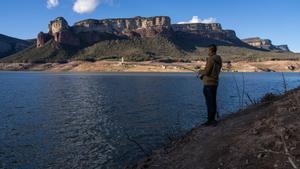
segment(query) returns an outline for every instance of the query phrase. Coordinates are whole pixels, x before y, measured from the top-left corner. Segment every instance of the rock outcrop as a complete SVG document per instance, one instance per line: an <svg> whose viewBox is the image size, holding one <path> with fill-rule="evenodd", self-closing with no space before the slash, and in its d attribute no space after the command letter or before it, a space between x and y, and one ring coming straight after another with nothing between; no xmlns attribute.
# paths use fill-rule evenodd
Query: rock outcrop
<svg viewBox="0 0 300 169"><path fill-rule="evenodd" d="M59 43L74 46L79 46L81 43L86 44L91 44L103 40L107 40L115 37L115 36L128 38L139 37L143 38L148 37L153 37L159 34L166 36L170 36L172 30L171 23L171 19L166 16L158 16L154 17L139 17L119 19L109 19L99 20L91 19L80 21L74 24L71 28L63 17L59 17L52 21L50 23L48 27L48 34L46 34L51 36L53 40ZM42 47L48 39L46 38L45 34L39 32L37 43L37 47Z"/></svg>
<svg viewBox="0 0 300 169"><path fill-rule="evenodd" d="M37 48L43 47L47 41L48 41L52 38L48 35L50 34L46 34L42 32L40 32L37 37L37 46L36 44Z"/></svg>
<svg viewBox="0 0 300 169"><path fill-rule="evenodd" d="M172 27L175 30L173 31L177 31L194 32L220 32L222 31L222 27L221 24L217 23L206 24L202 23L187 23L183 24L173 24Z"/></svg>
<svg viewBox="0 0 300 169"><path fill-rule="evenodd" d="M207 38L217 39L221 39L228 38L235 39L237 38L235 32L232 30L223 30L221 24L217 23L212 23L208 24L202 23L185 23L183 24L173 24L172 27L174 31L186 32L195 34L200 35Z"/></svg>
<svg viewBox="0 0 300 169"><path fill-rule="evenodd" d="M289 51L287 46L274 46L271 41L267 39L254 38L246 39L242 41L237 37L235 31L231 30L224 30L220 23L194 23L172 24L169 16L142 17L138 16L133 18L125 18L105 19L99 20L93 19L89 19L77 22L73 26L69 26L67 21L63 17L59 17L52 21L50 23L48 27L48 33L39 33L37 39L37 47L39 48L44 46L48 40L52 40L60 44L78 47L86 47L101 41L109 40L122 39L145 38L156 37L157 35L166 37L176 41L176 45L186 46L186 44L181 42L185 40L195 44L195 46L191 45L187 48L194 49L196 45L205 46L209 43L215 43L219 45L229 45L242 46L251 48L255 47L270 50Z"/></svg>
<svg viewBox="0 0 300 169"><path fill-rule="evenodd" d="M59 43L74 46L78 46L80 45L80 41L72 31L67 22L63 17L59 17L54 20L50 22L49 27L49 34L53 36L54 40L55 41Z"/></svg>
<svg viewBox="0 0 300 169"><path fill-rule="evenodd" d="M81 45L79 40L73 32L71 28L68 24L66 20L62 17L59 17L54 20L49 22L51 23L48 26L48 33L46 33L40 32L37 37L37 47L43 47L45 43L51 39L52 39L58 43L66 45L77 46Z"/></svg>
<svg viewBox="0 0 300 169"><path fill-rule="evenodd" d="M200 39L203 38L217 40L221 40L224 42L237 43L247 45L245 44L237 38L235 32L231 30L223 30L221 24L217 23L206 24L202 23L178 24L171 24L171 19L167 16L143 17L138 16L133 18L127 18L105 19L101 20L91 19L80 21L71 26L69 26L67 21L63 17L59 17L49 23L47 34L39 33L37 40L37 47L43 47L46 42L51 39L58 43L74 46L88 46L100 41L124 38L127 39L131 39L136 37L143 38L156 37L154 36L160 35L166 37L171 37L177 33L175 32L182 32L187 33L191 38L195 33L197 36L192 38ZM236 42L231 42L232 39Z"/></svg>
<svg viewBox="0 0 300 169"><path fill-rule="evenodd" d="M171 20L169 17L165 16L147 17L149 18L143 17L138 17L140 16L132 18L116 19L112 19L96 20L91 19L78 22L73 26L73 29L75 33L86 32L91 32L93 31L103 33L110 33L118 35L123 35L131 37L132 36L148 37L152 37L158 34L163 33L170 31L171 27Z"/></svg>
<svg viewBox="0 0 300 169"><path fill-rule="evenodd" d="M267 39L262 39L258 37L253 37L255 38L251 38L243 39L244 42L247 43L252 46L259 48L269 49L273 46L271 40Z"/></svg>
<svg viewBox="0 0 300 169"><path fill-rule="evenodd" d="M70 27L69 26L67 21L62 17L59 17L54 20L49 22L51 23L48 26L48 30L49 34L53 35L60 32L69 30Z"/></svg>
<svg viewBox="0 0 300 169"><path fill-rule="evenodd" d="M284 51L285 51L289 52L290 50L288 46L289 45L277 45L276 47L281 50Z"/></svg>
<svg viewBox="0 0 300 169"><path fill-rule="evenodd" d="M262 39L258 37L253 37L255 38L251 38L243 39L244 42L252 46L263 49L269 50L273 50L289 52L290 51L287 45L273 45L271 40L267 39Z"/></svg>

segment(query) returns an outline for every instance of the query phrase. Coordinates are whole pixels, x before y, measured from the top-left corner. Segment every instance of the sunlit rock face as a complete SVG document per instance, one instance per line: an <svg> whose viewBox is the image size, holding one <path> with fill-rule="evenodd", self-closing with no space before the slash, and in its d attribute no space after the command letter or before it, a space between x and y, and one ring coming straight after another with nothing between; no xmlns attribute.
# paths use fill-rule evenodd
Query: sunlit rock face
<svg viewBox="0 0 300 169"><path fill-rule="evenodd" d="M283 51L290 51L289 47L287 46L289 45L278 45L277 48L281 49Z"/></svg>
<svg viewBox="0 0 300 169"><path fill-rule="evenodd" d="M59 43L74 46L78 46L80 45L80 41L72 31L68 24L68 23L63 17L59 17L52 21L51 21L48 28L49 28L49 34L53 36L55 41Z"/></svg>
<svg viewBox="0 0 300 169"><path fill-rule="evenodd" d="M43 47L47 41L49 41L52 37L47 33L40 32L37 37L37 45L36 43L37 48Z"/></svg>
<svg viewBox="0 0 300 169"><path fill-rule="evenodd" d="M46 33L40 32L37 37L37 47L39 48L44 46L46 42L52 39L56 42L62 44L74 46L78 46L80 45L80 41L79 40L73 32L68 24L68 23L63 17L59 17L54 20L49 22L51 23L48 26L48 33Z"/></svg>
<svg viewBox="0 0 300 169"><path fill-rule="evenodd" d="M247 43L252 46L260 48L265 48L267 49L271 47L272 45L272 44L271 40L267 39L262 39L258 37L253 37L255 38L251 38L243 39L244 42Z"/></svg>
<svg viewBox="0 0 300 169"><path fill-rule="evenodd" d="M206 38L221 39L228 38L232 39L236 39L236 33L232 30L223 30L221 24L219 23L185 23L181 24L173 24L172 27L175 32L186 32L196 34Z"/></svg>
<svg viewBox="0 0 300 169"><path fill-rule="evenodd" d="M131 37L133 36L146 37L152 37L157 35L158 34L162 33L166 33L171 30L171 20L169 17L165 16L157 16L155 17L141 17L113 19L109 19L99 20L91 19L78 22L73 26L73 29L75 33L86 32L92 32L109 33L119 35L123 35Z"/></svg>
<svg viewBox="0 0 300 169"><path fill-rule="evenodd" d="M212 23L208 24L202 23L186 23L184 24L173 24L172 26L175 32L176 31L187 31L191 32L195 31L204 32L220 32L222 31L222 27L221 24L217 23Z"/></svg>
<svg viewBox="0 0 300 169"><path fill-rule="evenodd" d="M73 26L69 26L67 21L63 17L59 17L51 21L48 27L48 33L39 33L37 39L37 47L43 47L47 41L51 39L60 44L64 44L74 46L91 45L100 41L122 38L128 39L137 38L149 38L158 36L171 37L178 37L176 32L183 33L183 36L187 36L191 37L196 34L197 36L192 38L203 39L209 39L230 41L231 40L239 40L233 30L223 30L220 23L197 23L171 24L171 19L167 16L141 17L139 16L132 18L120 18L96 20L97 19L89 19L77 22ZM244 43L240 41L237 43Z"/></svg>
<svg viewBox="0 0 300 169"><path fill-rule="evenodd" d="M91 44L103 40L108 40L117 36L130 38L137 37L145 38L146 37L154 37L159 34L165 36L171 36L172 32L171 19L166 16L156 16L154 17L139 17L129 18L109 19L105 19L101 20L91 19L80 21L74 24L74 26L69 26L67 21L63 17L59 17L49 23L48 28L48 34L39 33L37 39L37 47L43 47L44 45L49 39L45 38L49 34L55 42L79 47L80 43Z"/></svg>
<svg viewBox="0 0 300 169"><path fill-rule="evenodd" d="M69 30L69 26L67 21L62 17L59 17L54 20L49 22L51 23L48 26L48 30L49 34L53 34L52 35L56 33L59 33L60 32Z"/></svg>
<svg viewBox="0 0 300 169"><path fill-rule="evenodd" d="M289 51L288 45L273 45L271 40L267 39L262 39L258 37L253 37L255 38L251 38L243 39L244 42L252 46L263 49L269 50L273 50L289 52L290 50Z"/></svg>

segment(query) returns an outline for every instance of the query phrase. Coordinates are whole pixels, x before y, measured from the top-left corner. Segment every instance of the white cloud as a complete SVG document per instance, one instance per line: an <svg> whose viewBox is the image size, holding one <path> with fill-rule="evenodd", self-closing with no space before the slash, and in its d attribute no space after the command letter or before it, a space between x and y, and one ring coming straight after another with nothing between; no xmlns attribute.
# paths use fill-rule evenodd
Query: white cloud
<svg viewBox="0 0 300 169"><path fill-rule="evenodd" d="M90 13L94 11L99 4L99 0L76 0L76 1L73 6L73 10L76 12L81 14L86 13Z"/></svg>
<svg viewBox="0 0 300 169"><path fill-rule="evenodd" d="M210 18L204 19L200 22L202 23L216 23L217 21L217 19L215 18L210 17Z"/></svg>
<svg viewBox="0 0 300 169"><path fill-rule="evenodd" d="M195 23L206 23L207 24L212 23L216 23L217 21L217 19L216 18L212 18L212 17L206 19L202 19L197 16L193 16L192 18L193 19L187 22L178 22L178 24L182 24Z"/></svg>
<svg viewBox="0 0 300 169"><path fill-rule="evenodd" d="M59 5L59 0L47 0L47 8L50 9L55 7Z"/></svg>
<svg viewBox="0 0 300 169"><path fill-rule="evenodd" d="M78 13L82 14L86 13L90 13L94 11L95 11L95 10L99 4L104 3L106 3L110 5L113 5L113 0L76 0L73 6L73 10Z"/></svg>

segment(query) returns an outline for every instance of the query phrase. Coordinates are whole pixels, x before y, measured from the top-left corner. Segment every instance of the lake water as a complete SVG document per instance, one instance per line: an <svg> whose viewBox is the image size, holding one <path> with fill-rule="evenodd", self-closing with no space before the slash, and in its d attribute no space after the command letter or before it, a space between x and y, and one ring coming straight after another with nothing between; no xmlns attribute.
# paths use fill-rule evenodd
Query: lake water
<svg viewBox="0 0 300 169"><path fill-rule="evenodd" d="M178 137L206 120L206 109L202 92L202 83L191 73L60 73L0 72L0 168L34 169L39 168L119 168L134 163L137 159L169 142L169 137ZM239 109L241 105L241 98L243 78L245 83L244 93L248 93L252 99L258 99L268 92L279 93L283 91L283 82L281 73L222 73L218 93L219 112L223 116ZM294 88L300 85L300 73L284 73L288 89ZM144 153L132 139L143 147ZM244 102L250 102L245 95ZM240 89L238 93L236 86Z"/></svg>

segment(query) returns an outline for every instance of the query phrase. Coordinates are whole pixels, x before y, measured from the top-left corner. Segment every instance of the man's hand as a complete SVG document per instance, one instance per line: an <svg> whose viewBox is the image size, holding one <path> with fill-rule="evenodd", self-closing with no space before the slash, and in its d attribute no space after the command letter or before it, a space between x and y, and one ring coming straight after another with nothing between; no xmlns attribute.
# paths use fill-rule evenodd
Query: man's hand
<svg viewBox="0 0 300 169"><path fill-rule="evenodd" d="M201 75L200 78L202 81L204 77L204 75Z"/></svg>
<svg viewBox="0 0 300 169"><path fill-rule="evenodd" d="M199 70L197 74L197 78L201 79L202 80L203 79L203 75L201 75L201 71Z"/></svg>

